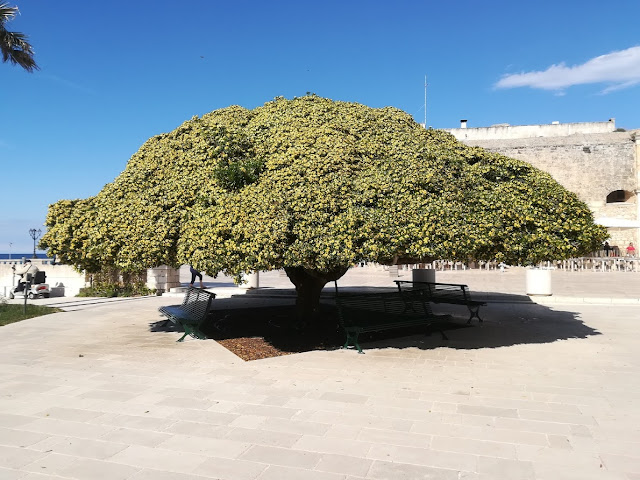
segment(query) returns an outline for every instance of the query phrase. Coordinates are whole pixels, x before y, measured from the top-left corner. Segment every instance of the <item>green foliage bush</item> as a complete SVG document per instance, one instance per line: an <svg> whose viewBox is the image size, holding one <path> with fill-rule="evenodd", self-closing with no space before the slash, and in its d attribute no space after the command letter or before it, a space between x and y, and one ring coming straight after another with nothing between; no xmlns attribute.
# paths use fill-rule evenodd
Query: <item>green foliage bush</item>
<svg viewBox="0 0 640 480"><path fill-rule="evenodd" d="M123 272L114 268L104 268L100 271L90 275L90 287L82 288L77 296L82 297L121 297L142 296L154 294L157 290L146 288L146 272Z"/></svg>
<svg viewBox="0 0 640 480"><path fill-rule="evenodd" d="M97 283L90 287L81 288L77 296L80 297L128 297L152 295L156 293L156 290L147 288L143 282L137 282L132 284L108 283Z"/></svg>

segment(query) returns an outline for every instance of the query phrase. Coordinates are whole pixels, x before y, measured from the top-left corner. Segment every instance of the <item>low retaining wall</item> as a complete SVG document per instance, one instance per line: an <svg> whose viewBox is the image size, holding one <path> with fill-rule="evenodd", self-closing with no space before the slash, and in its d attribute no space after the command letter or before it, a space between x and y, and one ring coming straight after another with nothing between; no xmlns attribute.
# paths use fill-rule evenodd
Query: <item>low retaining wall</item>
<svg viewBox="0 0 640 480"><path fill-rule="evenodd" d="M34 259L30 261L46 274L46 281L49 285L51 290L51 297L72 297L77 295L81 289L89 285L84 272L78 272L70 265L51 265L51 259ZM174 287L180 286L179 270L166 266L161 266L147 270L147 287L160 290L161 292L168 291ZM12 265L21 265L22 259L10 260L2 259L0 263L0 296L7 296L13 285L17 284L19 276L13 274Z"/></svg>
<svg viewBox="0 0 640 480"><path fill-rule="evenodd" d="M38 269L46 272L46 281L50 288L52 297L71 297L77 295L82 287L86 287L85 274L77 272L74 268L68 265L51 265L51 259L34 259L30 261L39 268ZM17 284L19 276L13 274L12 265L18 265L22 263L21 260L3 260L0 264L0 295L7 296L12 286Z"/></svg>

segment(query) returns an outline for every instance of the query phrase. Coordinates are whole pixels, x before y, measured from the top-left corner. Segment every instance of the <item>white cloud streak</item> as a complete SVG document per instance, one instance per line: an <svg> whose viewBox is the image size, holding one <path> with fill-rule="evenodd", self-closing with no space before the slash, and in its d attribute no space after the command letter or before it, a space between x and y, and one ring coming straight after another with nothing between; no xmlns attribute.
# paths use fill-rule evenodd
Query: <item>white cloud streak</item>
<svg viewBox="0 0 640 480"><path fill-rule="evenodd" d="M610 84L600 93L605 94L640 84L640 45L625 50L615 51L611 53L593 58L580 65L568 66L564 63L555 64L543 71L524 72L516 74L504 75L494 86L499 89L525 87L558 91L576 85L603 83Z"/></svg>

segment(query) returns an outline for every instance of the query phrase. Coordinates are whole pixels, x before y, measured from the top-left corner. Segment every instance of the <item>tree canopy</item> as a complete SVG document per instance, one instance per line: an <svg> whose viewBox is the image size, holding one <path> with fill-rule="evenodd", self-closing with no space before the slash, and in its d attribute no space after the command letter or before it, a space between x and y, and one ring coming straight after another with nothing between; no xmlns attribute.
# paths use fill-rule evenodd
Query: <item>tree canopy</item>
<svg viewBox="0 0 640 480"><path fill-rule="evenodd" d="M363 260L385 264L445 259L494 259L511 264L527 264L582 255L595 250L607 236L605 229L595 224L587 206L548 175L526 163L457 142L450 134L437 130L426 130L403 111L390 107L375 109L356 103L340 102L311 95L290 100L281 97L251 111L235 105L193 118L171 132L152 137L133 155L124 171L95 196L85 200L61 201L51 206L46 223L49 228L40 244L65 262L93 271L109 265L129 272L163 264L176 266L188 263L210 275L285 269L300 292L302 283L312 277L319 285L340 277L352 265Z"/></svg>
<svg viewBox="0 0 640 480"><path fill-rule="evenodd" d="M17 15L19 11L17 7L10 7L8 3L4 2L0 2L0 51L2 55L3 62L9 62L15 65L19 65L29 72L39 69L33 57L34 53L33 49L27 39L27 36L21 33L8 31L6 28L6 23L13 19Z"/></svg>

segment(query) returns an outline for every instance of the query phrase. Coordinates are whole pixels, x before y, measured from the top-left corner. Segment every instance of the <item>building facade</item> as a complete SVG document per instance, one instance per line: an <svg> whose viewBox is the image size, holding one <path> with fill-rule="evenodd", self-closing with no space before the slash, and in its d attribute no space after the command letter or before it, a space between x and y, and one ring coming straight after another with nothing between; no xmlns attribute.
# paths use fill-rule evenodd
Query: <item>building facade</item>
<svg viewBox="0 0 640 480"><path fill-rule="evenodd" d="M638 197L640 190L640 130L628 131L616 131L614 118L606 122L577 123L515 126L504 124L478 128L467 128L467 120L461 120L461 128L445 129L466 145L482 147L487 150L525 161L550 174L563 186L577 194L593 211L596 222L607 227L610 234L610 244L618 246L623 255L630 241L637 245L640 240L640 204Z"/></svg>

